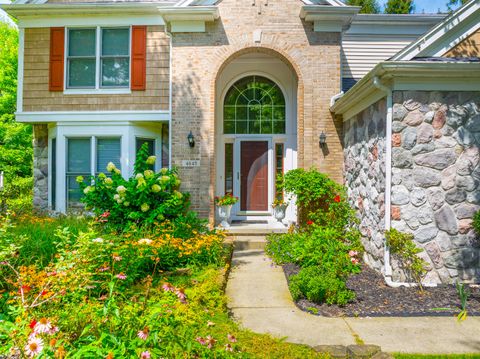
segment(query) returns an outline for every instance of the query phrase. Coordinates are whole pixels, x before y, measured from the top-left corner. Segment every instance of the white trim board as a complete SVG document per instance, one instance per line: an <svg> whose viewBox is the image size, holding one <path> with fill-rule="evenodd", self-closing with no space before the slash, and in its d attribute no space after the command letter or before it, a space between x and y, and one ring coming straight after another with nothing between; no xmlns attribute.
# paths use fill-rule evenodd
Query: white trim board
<svg viewBox="0 0 480 359"><path fill-rule="evenodd" d="M30 16L20 17L18 25L21 28L32 28L53 27L76 26L121 26L144 25L165 25L165 23L160 15L153 13L155 14L135 15L122 14L102 15L90 15L86 18L85 15L71 15L48 17Z"/></svg>
<svg viewBox="0 0 480 359"><path fill-rule="evenodd" d="M420 56L426 57L431 56L441 56L446 52L478 29L480 25L480 0L471 0L461 7L424 35L391 58L392 61L408 61Z"/></svg>
<svg viewBox="0 0 480 359"><path fill-rule="evenodd" d="M171 116L169 111L85 111L73 112L64 111L60 112L19 112L15 113L17 122L32 123L43 123L66 122L74 123L79 122L112 122L117 123L121 121L136 122L168 122Z"/></svg>

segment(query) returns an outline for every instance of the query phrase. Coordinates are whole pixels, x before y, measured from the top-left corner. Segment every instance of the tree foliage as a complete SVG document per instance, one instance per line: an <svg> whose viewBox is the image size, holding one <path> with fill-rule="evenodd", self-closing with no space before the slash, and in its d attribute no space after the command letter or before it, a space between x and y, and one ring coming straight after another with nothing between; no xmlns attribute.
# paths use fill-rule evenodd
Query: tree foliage
<svg viewBox="0 0 480 359"><path fill-rule="evenodd" d="M414 10L414 1L412 0L388 0L385 7L385 13L390 14L409 14L413 12Z"/></svg>
<svg viewBox="0 0 480 359"><path fill-rule="evenodd" d="M461 6L467 3L470 0L449 0L447 4L448 9L451 11L458 6Z"/></svg>
<svg viewBox="0 0 480 359"><path fill-rule="evenodd" d="M380 6L376 0L347 0L347 5L354 6L360 6L361 8L360 13L369 14L376 14L380 12Z"/></svg>
<svg viewBox="0 0 480 359"><path fill-rule="evenodd" d="M6 187L6 194L7 199L13 199L17 197L25 197L31 190L31 182L27 180L32 174L32 133L31 126L22 124L15 122L17 79L17 62L18 40L18 33L17 29L4 23L0 23L0 171L4 171ZM22 183L26 184L24 189L19 189L18 186Z"/></svg>

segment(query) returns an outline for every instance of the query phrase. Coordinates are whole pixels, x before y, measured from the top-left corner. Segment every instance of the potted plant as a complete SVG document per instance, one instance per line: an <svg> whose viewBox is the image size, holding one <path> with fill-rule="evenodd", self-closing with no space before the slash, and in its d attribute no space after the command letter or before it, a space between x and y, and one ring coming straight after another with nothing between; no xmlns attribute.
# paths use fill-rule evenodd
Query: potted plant
<svg viewBox="0 0 480 359"><path fill-rule="evenodd" d="M238 197L234 197L230 191L223 196L219 196L215 197L215 203L218 209L218 215L221 220L220 225L225 228L230 228L230 219L232 206L238 202Z"/></svg>
<svg viewBox="0 0 480 359"><path fill-rule="evenodd" d="M288 206L288 202L285 202L284 195L284 179L282 175L278 175L276 179L276 197L272 205L274 217L281 223L284 224L282 222L286 215L286 210Z"/></svg>

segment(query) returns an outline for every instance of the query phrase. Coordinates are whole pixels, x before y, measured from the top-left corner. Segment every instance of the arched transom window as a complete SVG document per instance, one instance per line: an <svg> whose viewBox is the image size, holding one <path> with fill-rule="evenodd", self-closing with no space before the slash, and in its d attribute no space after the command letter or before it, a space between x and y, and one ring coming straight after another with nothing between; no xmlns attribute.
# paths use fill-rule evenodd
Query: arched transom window
<svg viewBox="0 0 480 359"><path fill-rule="evenodd" d="M273 82L265 77L257 76L250 76L237 81L228 91L224 103L224 134L284 134L286 118L285 113L285 98L280 88Z"/></svg>

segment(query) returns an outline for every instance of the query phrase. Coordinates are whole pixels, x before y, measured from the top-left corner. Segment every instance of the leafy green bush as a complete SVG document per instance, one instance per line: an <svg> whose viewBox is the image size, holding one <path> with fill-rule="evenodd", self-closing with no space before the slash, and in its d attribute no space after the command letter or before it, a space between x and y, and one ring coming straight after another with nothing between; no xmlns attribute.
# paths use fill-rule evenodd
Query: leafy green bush
<svg viewBox="0 0 480 359"><path fill-rule="evenodd" d="M416 255L424 251L422 249L417 247L414 242L414 236L411 234L401 232L395 229L391 229L385 232L386 240L392 254L399 259L403 268L406 272L415 281L420 284L423 277L427 271L426 268L427 263Z"/></svg>
<svg viewBox="0 0 480 359"><path fill-rule="evenodd" d="M296 169L287 172L284 178L284 188L287 193L295 196L299 214L298 217L298 222L300 226L305 226L308 222L313 222L317 225L322 226L326 226L342 230L356 223L355 213L346 200L346 193L345 188L331 179L326 175L315 169L311 169L307 171L303 169Z"/></svg>
<svg viewBox="0 0 480 359"><path fill-rule="evenodd" d="M478 236L480 236L480 211L477 211L474 216L473 221L473 227Z"/></svg>
<svg viewBox="0 0 480 359"><path fill-rule="evenodd" d="M82 202L86 204L86 209L92 209L97 216L99 221L117 229L130 230L137 227L151 228L166 221L177 221L182 218L198 230L205 229L204 222L197 219L195 214L188 212L189 204L189 193L180 193L179 188L181 183L176 171L164 168L156 174L150 167L156 162L155 156L148 156L148 147L145 143L138 153L133 176L127 180L123 178L119 169L111 162L107 167L109 176L102 173L86 182L81 176L77 179L84 194Z"/></svg>
<svg viewBox="0 0 480 359"><path fill-rule="evenodd" d="M355 293L347 288L345 281L336 276L335 273L322 266L312 266L310 267L302 268L298 274L290 277L290 290L295 301L297 299L306 298L311 301L317 303L322 303L344 305L355 298Z"/></svg>

